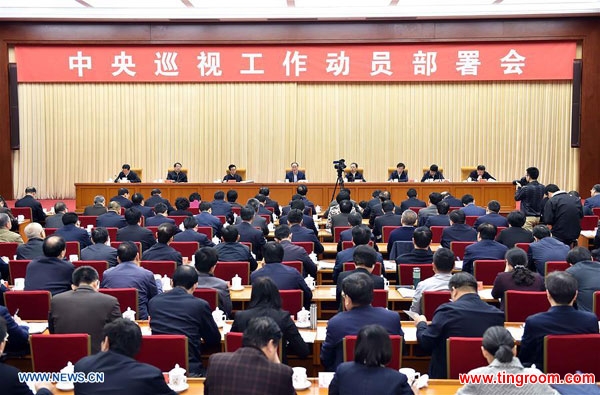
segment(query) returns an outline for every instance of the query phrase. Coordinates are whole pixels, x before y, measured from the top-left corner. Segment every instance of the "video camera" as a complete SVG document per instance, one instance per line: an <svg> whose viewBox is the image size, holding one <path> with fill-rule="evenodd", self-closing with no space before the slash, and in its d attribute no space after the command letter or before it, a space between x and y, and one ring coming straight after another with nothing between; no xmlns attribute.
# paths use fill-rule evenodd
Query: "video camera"
<svg viewBox="0 0 600 395"><path fill-rule="evenodd" d="M334 167L334 169L339 170L344 170L347 166L345 163L345 159L340 159L336 161L333 161Z"/></svg>

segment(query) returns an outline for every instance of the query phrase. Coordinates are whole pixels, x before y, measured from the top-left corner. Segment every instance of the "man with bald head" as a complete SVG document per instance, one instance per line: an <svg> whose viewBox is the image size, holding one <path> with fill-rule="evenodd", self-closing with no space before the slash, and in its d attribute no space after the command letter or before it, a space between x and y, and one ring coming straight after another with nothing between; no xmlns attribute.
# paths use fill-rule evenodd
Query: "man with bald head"
<svg viewBox="0 0 600 395"><path fill-rule="evenodd" d="M43 241L45 237L45 232L42 226L39 223L33 222L26 226L24 230L25 234L28 239L27 243L19 245L17 248L16 254L18 260L31 260L41 256L43 256Z"/></svg>
<svg viewBox="0 0 600 395"><path fill-rule="evenodd" d="M32 260L27 267L25 279L25 290L49 290L53 296L63 292L71 290L71 282L74 266L71 262L64 260L66 252L66 241L60 236L53 235L46 238L43 242L43 256L37 258Z"/></svg>

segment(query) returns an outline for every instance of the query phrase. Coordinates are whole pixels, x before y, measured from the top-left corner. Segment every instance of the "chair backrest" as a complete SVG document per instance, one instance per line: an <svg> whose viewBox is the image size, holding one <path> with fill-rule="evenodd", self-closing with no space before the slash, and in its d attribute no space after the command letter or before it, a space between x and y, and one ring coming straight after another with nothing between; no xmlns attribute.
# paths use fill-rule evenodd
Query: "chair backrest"
<svg viewBox="0 0 600 395"><path fill-rule="evenodd" d="M283 265L292 267L302 274L303 268L303 263L300 261L283 261L282 263Z"/></svg>
<svg viewBox="0 0 600 395"><path fill-rule="evenodd" d="M200 213L199 208L200 207L190 207L186 210L188 211L194 215L198 215Z"/></svg>
<svg viewBox="0 0 600 395"><path fill-rule="evenodd" d="M103 278L103 274L105 270L107 270L109 266L107 261L102 261L94 260L86 261L81 260L73 262L72 262L75 267L88 266L90 266L94 268L98 273L100 283L101 282Z"/></svg>
<svg viewBox="0 0 600 395"><path fill-rule="evenodd" d="M176 226L178 226L188 217L184 215L185 216L168 216L168 218L173 219L175 222Z"/></svg>
<svg viewBox="0 0 600 395"><path fill-rule="evenodd" d="M143 168L131 168L130 170L137 174L141 181L142 180L143 182Z"/></svg>
<svg viewBox="0 0 600 395"><path fill-rule="evenodd" d="M409 207L408 209L416 213L417 215L421 209L426 208L424 207Z"/></svg>
<svg viewBox="0 0 600 395"><path fill-rule="evenodd" d="M394 260L397 257L403 254L408 253L414 250L414 245L412 241L395 241L392 247L392 251L388 251L390 260Z"/></svg>
<svg viewBox="0 0 600 395"><path fill-rule="evenodd" d="M13 283L15 278L25 278L26 274L26 270L28 265L31 260L9 260L9 272L10 278Z"/></svg>
<svg viewBox="0 0 600 395"><path fill-rule="evenodd" d="M50 236L54 234L58 228L44 228L44 230L46 237Z"/></svg>
<svg viewBox="0 0 600 395"><path fill-rule="evenodd" d="M10 259L9 260L14 258L15 257L17 248L20 243L14 242L0 242L0 257L7 257Z"/></svg>
<svg viewBox="0 0 600 395"><path fill-rule="evenodd" d="M476 221L479 217L480 216L466 216L465 223L470 226L474 226L474 225Z"/></svg>
<svg viewBox="0 0 600 395"><path fill-rule="evenodd" d="M342 250L348 249L354 247L354 242L352 241L342 241ZM374 246L374 243L371 239L368 243L368 245L372 247Z"/></svg>
<svg viewBox="0 0 600 395"><path fill-rule="evenodd" d="M184 335L152 335L150 336L142 336L142 341L140 349L138 353L135 357L137 361L155 366L162 372L167 372L174 368L176 364L183 368L187 371L186 375L189 374L188 357L188 338Z"/></svg>
<svg viewBox="0 0 600 395"><path fill-rule="evenodd" d="M271 221L271 219L270 215L264 214L260 214L258 215L266 220L266 224L268 225Z"/></svg>
<svg viewBox="0 0 600 395"><path fill-rule="evenodd" d="M218 302L218 290L211 288L196 288L193 293L193 296L205 300L209 304L211 311L217 310Z"/></svg>
<svg viewBox="0 0 600 395"><path fill-rule="evenodd" d="M545 262L545 276L546 276L550 273L556 271L564 271L570 267L571 265L565 261L549 261Z"/></svg>
<svg viewBox="0 0 600 395"><path fill-rule="evenodd" d="M497 274L504 271L506 265L504 260L475 260L473 267L473 273L477 281L482 281L484 285L493 285L496 278Z"/></svg>
<svg viewBox="0 0 600 395"><path fill-rule="evenodd" d="M303 306L303 291L298 289L292 290L279 290L282 305L282 309L289 312L290 314L296 316L297 312L301 310Z"/></svg>
<svg viewBox="0 0 600 395"><path fill-rule="evenodd" d="M14 207L10 209L12 214L15 218L19 216L19 215L23 215L25 219L29 219L31 222L32 218L32 211L31 207Z"/></svg>
<svg viewBox="0 0 600 395"><path fill-rule="evenodd" d="M48 314L50 310L51 295L49 291L43 290L37 290L33 291L20 291L4 292L4 302L6 307L11 315L14 315L17 310L19 310L18 316L25 320L48 320Z"/></svg>
<svg viewBox="0 0 600 395"><path fill-rule="evenodd" d="M106 227L107 231L108 231L110 240L116 240L118 228L114 227Z"/></svg>
<svg viewBox="0 0 600 395"><path fill-rule="evenodd" d="M208 226L198 226L197 231L199 233L205 234L209 240L211 240L213 236L213 231L212 227Z"/></svg>
<svg viewBox="0 0 600 395"><path fill-rule="evenodd" d="M119 245L123 242L119 241L111 241L110 244L110 246L116 249L118 249ZM133 243L137 246L140 257L142 256L142 249L141 242L136 241L136 242Z"/></svg>
<svg viewBox="0 0 600 395"><path fill-rule="evenodd" d="M182 254L182 257L187 257L191 261L192 257L199 248L198 241L193 241L177 242L173 241L168 245Z"/></svg>
<svg viewBox="0 0 600 395"><path fill-rule="evenodd" d="M334 242L336 243L340 241L340 235L344 230L351 229L351 226L338 226L333 228L333 232Z"/></svg>
<svg viewBox="0 0 600 395"><path fill-rule="evenodd" d="M387 308L388 306L388 290L384 289L374 289L372 304L373 307L380 307Z"/></svg>
<svg viewBox="0 0 600 395"><path fill-rule="evenodd" d="M88 334L79 334L35 334L30 336L30 346L33 371L40 372L58 372L70 362L74 365L77 362L82 358L91 355L91 340Z"/></svg>
<svg viewBox="0 0 600 395"><path fill-rule="evenodd" d="M314 250L314 244L313 242L309 242L303 241L301 242L292 242L292 244L297 245L305 249L308 254L311 254Z"/></svg>
<svg viewBox="0 0 600 395"><path fill-rule="evenodd" d="M400 228L400 226L383 226L382 229L382 242L386 243L388 242L390 233L394 230L398 228Z"/></svg>
<svg viewBox="0 0 600 395"><path fill-rule="evenodd" d="M600 207L595 207L593 208L592 209L593 215L600 217Z"/></svg>
<svg viewBox="0 0 600 395"><path fill-rule="evenodd" d="M600 375L600 354L598 351L600 348L600 334L577 334L573 335L547 335L544 339L544 372L549 373L557 373L563 376L568 373L574 373L578 372L587 373L592 373L599 377Z"/></svg>
<svg viewBox="0 0 600 395"><path fill-rule="evenodd" d="M343 271L351 271L356 269L356 266L354 262L344 262L343 265ZM383 273L382 272L381 262L376 262L372 272L372 274L379 276Z"/></svg>
<svg viewBox="0 0 600 395"><path fill-rule="evenodd" d="M151 231L155 239L157 239L158 235L158 226L145 226L145 228Z"/></svg>
<svg viewBox="0 0 600 395"><path fill-rule="evenodd" d="M476 243L473 241L452 241L450 245L451 245L451 249L455 256L457 260L461 260L464 258L465 252L466 247Z"/></svg>
<svg viewBox="0 0 600 395"><path fill-rule="evenodd" d="M424 291L422 297L422 308L423 314L429 321L433 318L435 311L440 305L450 302L450 291Z"/></svg>
<svg viewBox="0 0 600 395"><path fill-rule="evenodd" d="M80 245L78 241L67 241L66 244L66 253L65 257L69 259L71 255L76 255L80 258Z"/></svg>
<svg viewBox="0 0 600 395"><path fill-rule="evenodd" d="M531 315L541 312L547 311L550 307L546 292L520 291L510 290L505 292L504 302L505 304L505 321L512 322L523 322Z"/></svg>
<svg viewBox="0 0 600 395"><path fill-rule="evenodd" d="M431 226L430 229L432 233L432 243L441 243L441 237L442 239L443 230L448 226Z"/></svg>
<svg viewBox="0 0 600 395"><path fill-rule="evenodd" d="M166 276L172 278L174 272L177 266L175 261L148 261L144 260L140 262L140 266L146 269L151 271L153 274L157 274L161 276L168 275Z"/></svg>
<svg viewBox="0 0 600 395"><path fill-rule="evenodd" d="M219 261L215 267L214 273L215 277L217 277L229 282L236 274L241 277L242 285L250 285L250 267L249 262L245 261L239 262L223 262Z"/></svg>
<svg viewBox="0 0 600 395"><path fill-rule="evenodd" d="M413 269L418 267L420 270L420 281L424 280L428 278L433 277L434 273L433 268L433 264L414 264L409 263L405 264L399 264L398 269L399 285L413 285Z"/></svg>
<svg viewBox="0 0 600 395"><path fill-rule="evenodd" d="M252 247L253 247L251 242L241 242L239 243L247 247L249 251L252 251Z"/></svg>
<svg viewBox="0 0 600 395"><path fill-rule="evenodd" d="M595 313L599 320L600 322L600 291L595 291L593 295L593 310L591 310Z"/></svg>
<svg viewBox="0 0 600 395"><path fill-rule="evenodd" d="M392 344L392 358L386 366L393 369L397 370L402 367L402 336L398 335L390 335L390 339ZM356 345L357 339L357 335L346 335L343 340L343 359L345 362L350 361L354 361L354 352Z"/></svg>
<svg viewBox="0 0 600 395"><path fill-rule="evenodd" d="M466 167L461 167L461 181L467 180L471 172L477 170L477 167L475 166L464 166Z"/></svg>
<svg viewBox="0 0 600 395"><path fill-rule="evenodd" d="M596 215L585 215L581 220L581 229L584 230L595 230L596 227L598 227L598 223L599 217Z"/></svg>
<svg viewBox="0 0 600 395"><path fill-rule="evenodd" d="M231 209L233 213L239 216L241 215L241 207L233 206L232 205Z"/></svg>
<svg viewBox="0 0 600 395"><path fill-rule="evenodd" d="M496 237L504 230L508 228L503 226L498 226L497 228Z"/></svg>
<svg viewBox="0 0 600 395"><path fill-rule="evenodd" d="M446 340L447 376L448 379L459 379L459 374L466 373L475 368L483 366L487 366L488 363L481 352L482 341L482 337L476 337L472 338L466 337L450 337Z"/></svg>
<svg viewBox="0 0 600 395"><path fill-rule="evenodd" d="M219 219L222 224L225 224L226 222L226 216L222 215L217 215L216 217Z"/></svg>
<svg viewBox="0 0 600 395"><path fill-rule="evenodd" d="M242 347L242 341L243 333L241 332L229 332L224 335L225 341L225 352L234 352L238 349Z"/></svg>
<svg viewBox="0 0 600 395"><path fill-rule="evenodd" d="M101 293L113 296L118 300L120 307L121 312L126 312L128 307L135 311L138 318L139 316L139 307L138 290L135 288L100 288L99 291Z"/></svg>
<svg viewBox="0 0 600 395"><path fill-rule="evenodd" d="M531 243L517 243L516 242L515 247L523 249L526 253L527 252L529 251L529 247Z"/></svg>
<svg viewBox="0 0 600 395"><path fill-rule="evenodd" d="M80 224L81 227L83 228L87 228L88 225L93 225L91 226L96 227L96 224L97 216L84 216L82 215L78 217Z"/></svg>

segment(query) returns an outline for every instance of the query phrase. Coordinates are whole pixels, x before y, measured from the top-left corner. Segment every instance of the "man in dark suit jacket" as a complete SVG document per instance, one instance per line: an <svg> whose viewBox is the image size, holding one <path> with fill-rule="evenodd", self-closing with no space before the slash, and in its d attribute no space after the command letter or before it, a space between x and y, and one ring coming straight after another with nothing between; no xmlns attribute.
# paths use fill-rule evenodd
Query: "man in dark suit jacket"
<svg viewBox="0 0 600 395"><path fill-rule="evenodd" d="M167 223L159 225L157 234L158 242L147 250L143 251L142 260L153 261L175 261L178 266L183 264L182 254L178 251L168 245L173 241L173 237L176 228L173 224Z"/></svg>
<svg viewBox="0 0 600 395"><path fill-rule="evenodd" d="M239 235L239 242L248 242L252 243L252 251L256 257L257 260L262 260L263 248L265 246L266 242L262 231L254 228L251 222L254 218L255 212L253 208L247 206L241 209L241 223L236 225Z"/></svg>
<svg viewBox="0 0 600 395"><path fill-rule="evenodd" d="M74 290L62 293L52 298L48 322L49 332L55 334L82 333L90 334L91 340L91 350L93 354L100 352L100 344L103 340L102 333L105 324L121 317L119 302L115 297L98 292L99 286L98 272L93 268L88 266L77 267L73 274L73 282Z"/></svg>
<svg viewBox="0 0 600 395"><path fill-rule="evenodd" d="M368 245L371 238L371 231L367 227L357 226L352 229L352 235L354 247L343 250L338 253L337 252L335 264L333 271L333 280L337 285L339 274L343 272L343 264L346 262L353 262L354 251L358 245ZM377 253L376 261L382 263L382 274L385 275L385 269L383 265L383 258L381 254Z"/></svg>
<svg viewBox="0 0 600 395"><path fill-rule="evenodd" d="M367 245L361 245L354 248L353 261L356 265L356 269L352 271L345 271L339 274L336 286L336 303L339 307L339 311L343 311L342 299L341 296L342 284L345 278L354 273L364 273L370 276L373 281L374 289L385 289L385 282L383 277L372 274L373 270L377 261L377 252L371 247Z"/></svg>
<svg viewBox="0 0 600 395"><path fill-rule="evenodd" d="M591 197L586 199L584 203L583 211L584 215L593 215L593 208L600 207L600 184L596 184L592 187L591 191Z"/></svg>
<svg viewBox="0 0 600 395"><path fill-rule="evenodd" d="M484 223L478 227L478 242L467 247L466 246L462 270L471 273L473 272L473 265L475 260L504 260L504 257L508 248L504 245L499 243L494 240L497 232L496 226L488 223Z"/></svg>
<svg viewBox="0 0 600 395"><path fill-rule="evenodd" d="M411 210L406 210L402 213L401 220L401 227L393 230L389 235L387 251L391 252L393 246L396 241L411 241L415 227L414 226L417 221L417 216L415 212Z"/></svg>
<svg viewBox="0 0 600 395"><path fill-rule="evenodd" d="M154 206L155 215L145 219L145 227L152 226L158 226L164 223L168 223L175 226L175 220L172 218L168 218L167 214L168 210L167 206L164 203L160 202Z"/></svg>
<svg viewBox="0 0 600 395"><path fill-rule="evenodd" d="M446 201L449 205L449 207L458 207L458 208L462 207L462 201L456 198L451 194L445 191L441 193L444 201Z"/></svg>
<svg viewBox="0 0 600 395"><path fill-rule="evenodd" d="M217 216L224 216L228 218L232 217L232 213L231 206L228 202L225 201L225 192L218 190L214 195L214 199L211 203L211 210L212 215Z"/></svg>
<svg viewBox="0 0 600 395"><path fill-rule="evenodd" d="M475 205L475 201L473 196L469 194L464 194L461 199L463 206L460 210L464 212L466 216L482 216L486 214L486 210L483 208Z"/></svg>
<svg viewBox="0 0 600 395"><path fill-rule="evenodd" d="M417 191L413 188L409 188L407 192L408 199L405 200L401 202L400 207L400 213L398 214L402 214L403 212L411 207L426 207L426 203L423 201L418 199L417 196Z"/></svg>
<svg viewBox="0 0 600 395"><path fill-rule="evenodd" d="M445 179L442 173L436 164L432 164L430 167L429 171L426 171L421 179L421 183L422 182L441 181Z"/></svg>
<svg viewBox="0 0 600 395"><path fill-rule="evenodd" d="M53 209L55 214L47 216L45 221L44 228L60 228L64 226L63 221L62 223L62 218L67 211L68 211L67 207L65 203L61 201L54 203Z"/></svg>
<svg viewBox="0 0 600 395"><path fill-rule="evenodd" d="M437 204L442 201L442 195L437 192L433 192L429 194L429 205L418 212L418 226L424 226L426 221L427 217L430 216L438 215Z"/></svg>
<svg viewBox="0 0 600 395"><path fill-rule="evenodd" d="M496 238L497 241L505 245L509 248L513 248L516 243L532 243L534 239L532 232L522 228L526 220L525 216L522 212L515 210L508 214L507 219L509 226L507 229L502 230Z"/></svg>
<svg viewBox="0 0 600 395"><path fill-rule="evenodd" d="M107 212L107 209L105 205L105 200L104 196L100 195L98 195L94 197L94 204L90 206L86 206L83 213L84 216L98 216L103 214Z"/></svg>
<svg viewBox="0 0 600 395"><path fill-rule="evenodd" d="M265 205L267 207L272 207L274 210L274 214L278 216L278 217L281 216L281 213L278 202L271 199L269 195L270 195L270 191L269 187L263 187L259 188L259 193L267 197Z"/></svg>
<svg viewBox="0 0 600 395"><path fill-rule="evenodd" d="M174 210L175 210L167 199L163 198L161 194L162 193L160 189L156 188L155 188L151 190L151 196L149 199L145 200L145 206L150 207L155 207L158 203L162 203L166 205L167 207L167 211L170 212ZM182 182L188 182L186 181L179 181Z"/></svg>
<svg viewBox="0 0 600 395"><path fill-rule="evenodd" d="M450 221L448 216L449 206L448 202L443 200L436 205L437 211L437 215L428 216L425 221L424 226L430 227L433 226L450 226Z"/></svg>
<svg viewBox="0 0 600 395"><path fill-rule="evenodd" d="M206 202L202 201L199 206L200 214L194 216L199 226L211 226L213 230L213 236L221 237L221 233L223 229L223 224L217 217L212 214L212 205L210 202Z"/></svg>
<svg viewBox="0 0 600 395"><path fill-rule="evenodd" d="M178 162L177 161L174 165L174 169L173 170L168 172L166 180L169 181L176 183L187 183L188 179L186 173L185 173L181 171L182 167L182 164Z"/></svg>
<svg viewBox="0 0 600 395"><path fill-rule="evenodd" d="M496 181L496 179L487 172L485 166L483 165L478 165L476 169L470 172L469 176L466 181L473 182L478 182L483 180L488 181Z"/></svg>
<svg viewBox="0 0 600 395"><path fill-rule="evenodd" d="M232 225L223 229L222 236L222 242L216 245L215 249L217 250L218 256L220 261L231 262L238 262L247 261L250 265L250 271L254 271L258 266L256 259L252 255L249 248L239 242L239 235L237 227L238 226Z"/></svg>
<svg viewBox="0 0 600 395"><path fill-rule="evenodd" d="M117 249L114 248L106 244L109 239L108 231L102 227L93 228L91 236L93 244L81 250L81 260L86 261L93 261L95 260L108 262L110 268L118 265L117 256Z"/></svg>
<svg viewBox="0 0 600 395"><path fill-rule="evenodd" d="M256 317L250 321L248 326L244 331L242 342L243 347L232 353L219 353L211 355L205 383L205 393L215 395L244 394L253 395L276 394L295 394L292 378L293 370L287 365L280 363L277 349L282 336L281 330L275 321L269 317Z"/></svg>
<svg viewBox="0 0 600 395"><path fill-rule="evenodd" d="M56 230L55 234L63 237L65 241L75 241L79 242L80 250L91 245L90 237L86 230L79 227L79 222L78 215L73 212L69 212L63 215L62 221L64 226Z"/></svg>
<svg viewBox="0 0 600 395"><path fill-rule="evenodd" d="M74 270L74 265L68 261L64 260L66 252L66 242L62 237L53 235L46 238L43 243L43 250L44 256L32 260L27 267L25 279L25 290L49 290L53 296L63 292L71 290L71 286L72 274Z"/></svg>
<svg viewBox="0 0 600 395"><path fill-rule="evenodd" d="M145 206L144 198L142 194L140 193L134 193L132 197L132 204L131 208L134 208L140 211L145 218L147 218L155 216L155 213L152 207Z"/></svg>
<svg viewBox="0 0 600 395"><path fill-rule="evenodd" d="M543 225L536 225L533 229L533 235L535 242L530 244L529 249L527 253L529 266L530 270L536 270L541 276L545 276L545 263L548 261L565 261L570 247L563 243L559 240L551 236L551 233L547 226Z"/></svg>
<svg viewBox="0 0 600 395"><path fill-rule="evenodd" d="M343 360L343 338L347 335L355 335L364 326L370 324L378 324L384 327L390 335L404 335L400 322L400 318L397 312L387 310L381 307L372 307L373 293L373 281L370 276L364 273L355 273L345 278L342 284L343 304L346 311L337 314L329 320L325 340L322 345L320 356L321 362L327 371L334 371Z"/></svg>
<svg viewBox="0 0 600 395"><path fill-rule="evenodd" d="M27 187L25 190L25 196L15 202L15 207L30 207L32 211L32 222L44 223L46 216L44 212L41 204L36 198L37 191L35 187Z"/></svg>
<svg viewBox="0 0 600 395"><path fill-rule="evenodd" d="M393 171L388 179L388 181L402 182L408 182L408 176L404 163L401 163L401 162L397 164L396 169L397 170Z"/></svg>
<svg viewBox="0 0 600 395"><path fill-rule="evenodd" d="M297 193L298 194L302 196L302 199L304 203L307 208L310 207L311 209L311 215L315 215L317 212L316 213L316 208L313 202L309 201L307 197L306 196L308 192L308 187L304 184L300 184L302 185L298 185L296 189Z"/></svg>
<svg viewBox="0 0 600 395"><path fill-rule="evenodd" d="M292 162L290 166L292 170L288 172L286 172L285 179L289 182L297 182L302 180L306 180L305 172L299 171L298 166L299 168L299 166L297 162Z"/></svg>
<svg viewBox="0 0 600 395"><path fill-rule="evenodd" d="M194 265L198 273L198 284L197 288L208 288L215 289L218 294L218 307L229 317L231 317L232 309L232 303L228 283L222 279L214 276L214 271L219 258L216 249L211 247L202 247L194 254L195 260Z"/></svg>
<svg viewBox="0 0 600 395"><path fill-rule="evenodd" d="M383 226L401 226L401 216L394 214L394 210L395 206L394 202L390 200L385 200L382 204L382 209L384 213L382 216L379 216L374 219L373 233L377 240L381 240L383 235Z"/></svg>
<svg viewBox="0 0 600 395"><path fill-rule="evenodd" d="M194 375L203 375L204 371L201 361L201 339L207 347L220 344L221 335L212 315L209 304L202 299L192 296L198 282L198 275L194 267L187 265L177 267L172 279L173 285L173 290L154 297L149 303L149 313L152 318L150 324L153 334L182 334L188 336L189 350L189 374Z"/></svg>
<svg viewBox="0 0 600 395"><path fill-rule="evenodd" d="M550 197L544 208L543 213L543 219L545 224L552 225L552 233L555 238L569 245L578 239L581 231L581 225L580 221L583 216L583 211L580 199L563 191L559 190L558 186L549 183L545 188L546 194Z"/></svg>
<svg viewBox="0 0 600 395"><path fill-rule="evenodd" d="M115 183L120 182L122 182L124 178L125 179L130 183L140 183L142 182L139 176L135 172L131 171L131 168L129 164L123 164L122 166L122 170L117 176L114 181Z"/></svg>
<svg viewBox="0 0 600 395"><path fill-rule="evenodd" d="M309 242L313 242L314 247L314 251L316 254L320 254L324 252L324 247L319 241L317 237L314 232L302 226L303 220L303 216L302 211L295 209L290 211L287 219L290 226L290 231L292 234L292 242L301 242L305 241Z"/></svg>
<svg viewBox="0 0 600 395"><path fill-rule="evenodd" d="M125 215L125 219L128 225L126 227L122 228L117 231L117 241L127 241L140 242L142 246L142 252L146 251L156 243L153 233L149 230L140 226L142 213L138 210L134 208L126 209Z"/></svg>
<svg viewBox="0 0 600 395"><path fill-rule="evenodd" d="M233 181L238 182L243 182L242 177L238 174L236 174L237 167L233 164L228 165L228 171L224 177L223 182Z"/></svg>
<svg viewBox="0 0 600 395"><path fill-rule="evenodd" d="M412 239L414 247L412 251L399 255L395 260L396 264L413 263L433 263L433 254L430 248L430 244L432 239L432 233L430 229L426 227L417 227L413 233L413 237Z"/></svg>
<svg viewBox="0 0 600 395"><path fill-rule="evenodd" d="M304 248L300 246L292 244L291 239L291 234L289 226L285 225L279 225L275 231L275 240L280 243L284 250L283 262L292 261L300 261L303 265L303 276L309 275L316 279L317 273L317 265L313 262Z"/></svg>
<svg viewBox="0 0 600 395"><path fill-rule="evenodd" d="M297 209L303 212L302 220L301 225L306 228L313 231L314 235L318 237L318 230L316 226L312 216L305 214L305 205L302 199L292 200L289 206L290 210ZM279 219L279 223L280 225L284 224L288 224L288 219L289 209L286 215L282 215Z"/></svg>
<svg viewBox="0 0 600 395"><path fill-rule="evenodd" d="M174 237L174 241L194 241L198 242L199 247L215 247L214 243L203 233L197 232L198 226L197 221L195 217L191 216L184 219L183 223L185 230L182 232L177 233Z"/></svg>
<svg viewBox="0 0 600 395"><path fill-rule="evenodd" d="M577 296L578 285L576 280L569 272L557 271L549 274L545 279L546 291L551 306L548 311L529 316L526 320L520 348L519 358L524 365L535 364L538 369L543 368L543 357L544 339L545 335L560 334L595 334L599 332L598 320L595 314L574 309L573 304Z"/></svg>
<svg viewBox="0 0 600 395"><path fill-rule="evenodd" d="M470 337L482 337L486 329L492 326L504 326L504 312L482 301L477 293L477 282L471 274L461 272L453 275L448 283L452 303L445 303L436 309L431 324L427 325L427 319L422 314L415 319L417 330L417 338L421 347L432 354L429 372L430 378L447 378L446 351L446 339L453 336Z"/></svg>
<svg viewBox="0 0 600 395"><path fill-rule="evenodd" d="M124 217L120 215L121 207L119 203L115 201L111 201L109 204L107 213L101 215L97 217L96 222L96 226L101 227L111 227L122 228L128 225Z"/></svg>
<svg viewBox="0 0 600 395"><path fill-rule="evenodd" d="M27 243L17 245L16 255L18 260L31 260L43 256L43 241L45 237L45 233L44 230L40 224L36 222L32 222L25 227L24 232L28 239Z"/></svg>
<svg viewBox="0 0 600 395"><path fill-rule="evenodd" d="M120 207L126 208L130 208L133 204L129 198L129 192L127 188L122 187L118 189L117 195L111 198L110 201L113 202L113 201L119 203ZM109 209L110 211L110 206Z"/></svg>
<svg viewBox="0 0 600 395"><path fill-rule="evenodd" d="M488 204L486 212L486 215L481 216L476 220L474 224L474 228L477 229L480 225L484 223L488 223L496 226L497 227L508 227L508 222L506 218L499 214L500 209L501 207L499 202L495 200L491 200Z"/></svg>
<svg viewBox="0 0 600 395"><path fill-rule="evenodd" d="M349 226L348 218L353 209L353 206L350 200L344 200L339 203L339 213L331 216L331 225L330 229L334 229L341 226Z"/></svg>
<svg viewBox="0 0 600 395"><path fill-rule="evenodd" d="M247 206L245 207L249 207L254 211L254 215L250 222L253 228L259 228L265 237L269 235L269 229L267 225L267 219L259 215L260 204L258 200L254 198L252 198L247 201ZM235 225L240 225L243 221L240 214L235 221Z"/></svg>
<svg viewBox="0 0 600 395"><path fill-rule="evenodd" d="M139 362L134 359L140 348L142 340L142 336L140 328L137 324L127 319L120 318L105 325L103 331L102 350L97 354L80 359L74 366L74 371L87 374L91 372L103 372L104 380L101 384L95 383L84 383L78 382L74 384L76 393L83 395L97 394L99 390L108 394L116 394L120 393L158 395L175 395L176 393L168 387L160 370L153 366Z"/></svg>
<svg viewBox="0 0 600 395"><path fill-rule="evenodd" d="M466 217L462 210L455 210L448 215L451 223L451 226L444 229L442 233L441 246L445 248L449 248L452 241L477 241L477 231L470 226L465 224Z"/></svg>
<svg viewBox="0 0 600 395"><path fill-rule="evenodd" d="M296 269L282 264L284 253L283 247L278 242L267 242L264 248L264 255L265 265L251 274L251 283L262 277L268 277L276 284L278 289L283 290L288 290L299 289L303 291L304 303L304 307L309 308L312 298L312 292L304 280L302 276Z"/></svg>

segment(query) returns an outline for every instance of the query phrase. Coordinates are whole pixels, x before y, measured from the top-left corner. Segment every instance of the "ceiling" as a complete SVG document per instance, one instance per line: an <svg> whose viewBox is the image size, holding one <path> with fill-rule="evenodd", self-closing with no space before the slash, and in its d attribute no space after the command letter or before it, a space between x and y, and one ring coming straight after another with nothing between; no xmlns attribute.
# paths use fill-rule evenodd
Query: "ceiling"
<svg viewBox="0 0 600 395"><path fill-rule="evenodd" d="M501 18L581 16L600 16L600 0L575 0L567 1L545 0L345 0L143 0L0 0L0 20L115 21L213 21L326 20L399 20L422 19Z"/></svg>

